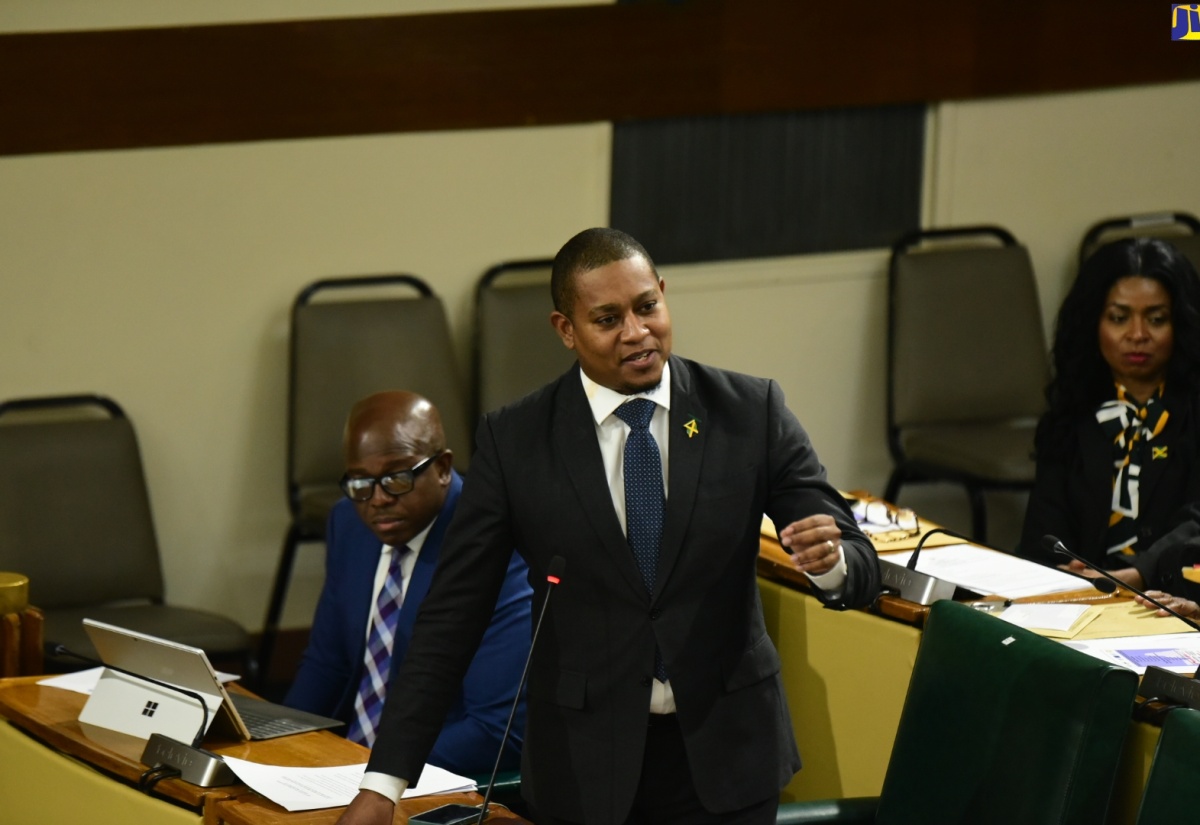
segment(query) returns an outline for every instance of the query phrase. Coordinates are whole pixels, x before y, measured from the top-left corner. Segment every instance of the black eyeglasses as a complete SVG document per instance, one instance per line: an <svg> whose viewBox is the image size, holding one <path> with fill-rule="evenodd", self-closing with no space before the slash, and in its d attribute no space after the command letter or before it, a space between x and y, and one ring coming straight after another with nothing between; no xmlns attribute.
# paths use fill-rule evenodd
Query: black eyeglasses
<svg viewBox="0 0 1200 825"><path fill-rule="evenodd" d="M338 485L348 498L357 502L366 502L372 498L377 483L388 495L399 496L409 493L414 487L416 478L430 466L432 462L442 454L443 450L421 461L411 468L394 472L377 478L343 476Z"/></svg>

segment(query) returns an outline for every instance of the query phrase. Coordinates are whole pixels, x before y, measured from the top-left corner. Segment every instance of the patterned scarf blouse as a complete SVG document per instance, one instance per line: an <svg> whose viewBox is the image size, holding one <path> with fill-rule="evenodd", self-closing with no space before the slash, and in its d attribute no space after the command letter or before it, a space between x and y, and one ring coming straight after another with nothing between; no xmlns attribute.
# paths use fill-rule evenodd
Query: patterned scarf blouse
<svg viewBox="0 0 1200 825"><path fill-rule="evenodd" d="M1096 418L1105 434L1111 439L1114 471L1110 520L1106 535L1106 553L1132 555L1137 553L1139 504L1139 481L1141 469L1150 458L1151 447L1150 442L1162 433L1168 420L1168 413L1162 402L1163 385L1159 386L1141 407L1129 396L1125 387L1118 383L1116 387L1116 399L1105 402L1095 411Z"/></svg>

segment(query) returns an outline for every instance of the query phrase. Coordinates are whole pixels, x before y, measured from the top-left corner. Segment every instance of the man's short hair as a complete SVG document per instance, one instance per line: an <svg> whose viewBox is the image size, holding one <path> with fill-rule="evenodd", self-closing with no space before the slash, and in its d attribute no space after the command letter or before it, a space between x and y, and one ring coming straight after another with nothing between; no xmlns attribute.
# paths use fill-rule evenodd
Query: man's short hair
<svg viewBox="0 0 1200 825"><path fill-rule="evenodd" d="M552 268L551 287L554 306L557 311L570 317L576 299L575 276L612 263L640 255L646 261L654 275L658 277L653 261L642 245L630 235L615 229L602 227L584 230L573 237L564 244L555 257Z"/></svg>

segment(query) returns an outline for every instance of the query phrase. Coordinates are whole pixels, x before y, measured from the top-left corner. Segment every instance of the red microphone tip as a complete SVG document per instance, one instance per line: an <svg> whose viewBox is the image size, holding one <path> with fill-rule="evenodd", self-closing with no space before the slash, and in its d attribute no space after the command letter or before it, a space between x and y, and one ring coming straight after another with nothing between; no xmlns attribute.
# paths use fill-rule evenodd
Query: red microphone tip
<svg viewBox="0 0 1200 825"><path fill-rule="evenodd" d="M552 584L556 585L560 583L560 579L558 576L548 575L547 577L547 581Z"/></svg>

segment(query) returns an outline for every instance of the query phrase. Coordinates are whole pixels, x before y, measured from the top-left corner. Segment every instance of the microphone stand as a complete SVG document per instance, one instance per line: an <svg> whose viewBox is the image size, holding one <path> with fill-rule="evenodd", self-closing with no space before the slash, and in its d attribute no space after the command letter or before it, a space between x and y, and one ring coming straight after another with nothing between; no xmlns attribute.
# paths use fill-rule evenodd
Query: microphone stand
<svg viewBox="0 0 1200 825"><path fill-rule="evenodd" d="M485 820L505 747L527 678L533 653L554 587L560 583L566 563L564 557L555 555L550 561L547 569L546 580L549 585L531 637L531 643L500 745L494 767L485 791L483 802L478 806L450 803L410 816L408 821L413 825L481 825Z"/></svg>
<svg viewBox="0 0 1200 825"><path fill-rule="evenodd" d="M1146 703L1153 701L1186 706L1193 709L1200 709L1200 682L1194 677L1189 677L1155 666L1148 666L1138 688L1138 694L1144 698ZM1068 549L1057 537L1048 534L1043 537L1042 546L1049 551L1073 559L1103 577L1114 586L1105 592L1112 592L1118 587L1126 588L1151 604L1183 622L1193 630L1200 631L1200 625L1137 588L1120 580L1104 569Z"/></svg>
<svg viewBox="0 0 1200 825"><path fill-rule="evenodd" d="M942 533L969 541L966 537L943 528L936 528L929 531L920 539L907 564L903 565L888 561L882 557L878 559L883 586L895 590L902 599L921 605L928 605L939 600L953 598L956 588L956 584L916 571L916 564L922 548L930 536Z"/></svg>
<svg viewBox="0 0 1200 825"><path fill-rule="evenodd" d="M1117 587L1124 587L1158 608L1182 621L1194 630L1200 631L1200 625L1130 584L1124 582L1094 563L1078 555L1070 550L1056 537L1052 535L1045 535L1042 540L1043 547L1050 551L1067 557L1079 562L1089 569L1102 576ZM1104 592L1112 592L1111 589Z"/></svg>
<svg viewBox="0 0 1200 825"><path fill-rule="evenodd" d="M484 799L480 806L477 825L484 823L506 743L521 697L527 678L533 652L550 599L550 595L554 587L560 583L566 560L559 556L554 556L549 564L546 578L549 586L535 626L531 642L530 652L526 660L506 726L493 770L486 789Z"/></svg>

